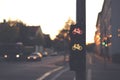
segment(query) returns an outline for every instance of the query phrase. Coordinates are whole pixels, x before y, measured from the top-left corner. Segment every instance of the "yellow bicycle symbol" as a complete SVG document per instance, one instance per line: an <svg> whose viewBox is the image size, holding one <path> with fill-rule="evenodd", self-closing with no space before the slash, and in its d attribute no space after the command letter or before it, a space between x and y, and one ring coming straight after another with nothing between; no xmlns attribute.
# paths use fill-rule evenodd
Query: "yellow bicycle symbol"
<svg viewBox="0 0 120 80"><path fill-rule="evenodd" d="M72 47L72 50L80 50L80 51L84 48L78 44L74 44Z"/></svg>

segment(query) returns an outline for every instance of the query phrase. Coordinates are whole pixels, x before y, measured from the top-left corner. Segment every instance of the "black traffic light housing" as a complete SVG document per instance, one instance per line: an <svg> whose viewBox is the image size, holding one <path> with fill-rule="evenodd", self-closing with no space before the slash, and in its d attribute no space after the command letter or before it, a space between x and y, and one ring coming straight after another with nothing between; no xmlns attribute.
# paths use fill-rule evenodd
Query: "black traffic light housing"
<svg viewBox="0 0 120 80"><path fill-rule="evenodd" d="M85 46L85 40L84 36L85 38L85 33L83 29L78 25L77 24L75 25L71 25L70 32L69 31L70 39L71 39L70 42L70 58L69 56L70 60L69 62L70 66L70 70L72 70L76 71L85 69L86 59L85 61L86 57L85 59L86 54L85 51L86 51Z"/></svg>

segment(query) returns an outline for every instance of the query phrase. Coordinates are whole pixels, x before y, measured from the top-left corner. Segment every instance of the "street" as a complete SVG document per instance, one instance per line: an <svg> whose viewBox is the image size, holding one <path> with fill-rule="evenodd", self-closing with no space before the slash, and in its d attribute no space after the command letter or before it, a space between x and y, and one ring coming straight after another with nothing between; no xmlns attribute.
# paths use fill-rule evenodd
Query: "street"
<svg viewBox="0 0 120 80"><path fill-rule="evenodd" d="M0 64L0 80L75 80L75 75L74 71L70 71L69 68L68 62L64 62L64 57L60 55L56 56L49 56L42 59L42 61L28 62L25 61L21 62L13 62L1 61ZM92 53L87 53L86 58L86 80L120 80L120 75L119 77L120 71L120 64L116 64L108 62L104 63L104 60L101 58L96 56Z"/></svg>
<svg viewBox="0 0 120 80"><path fill-rule="evenodd" d="M53 57L46 57L41 60L43 61L28 62L13 62L9 61L9 62L6 61L0 62L0 72L1 70L0 76L0 80L44 80L44 79L46 80L51 80L49 79L45 79L46 78L53 73L58 71L62 69L63 67L62 65L58 65L57 67L57 63L61 61L59 60L62 60L62 57L60 56L57 56ZM43 77L45 73L49 75L46 76L42 79L41 79L42 75Z"/></svg>

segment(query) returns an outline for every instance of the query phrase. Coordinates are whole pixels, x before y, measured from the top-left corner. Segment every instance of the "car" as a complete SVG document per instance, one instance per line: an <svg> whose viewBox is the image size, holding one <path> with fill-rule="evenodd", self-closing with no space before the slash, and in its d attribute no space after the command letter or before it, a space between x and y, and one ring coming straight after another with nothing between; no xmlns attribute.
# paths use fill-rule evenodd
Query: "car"
<svg viewBox="0 0 120 80"><path fill-rule="evenodd" d="M40 52L35 52L31 54L27 57L27 60L32 60L33 61L37 60L41 60L43 56L42 55Z"/></svg>
<svg viewBox="0 0 120 80"><path fill-rule="evenodd" d="M10 54L6 53L4 55L3 53L3 58L6 60L22 60L23 58L23 53L8 53Z"/></svg>

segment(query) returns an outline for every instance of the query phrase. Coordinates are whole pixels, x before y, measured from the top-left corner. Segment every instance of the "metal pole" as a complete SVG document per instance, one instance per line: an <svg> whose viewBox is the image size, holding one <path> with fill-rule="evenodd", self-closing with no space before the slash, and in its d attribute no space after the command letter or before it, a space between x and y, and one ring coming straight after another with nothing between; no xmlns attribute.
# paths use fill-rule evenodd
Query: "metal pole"
<svg viewBox="0 0 120 80"><path fill-rule="evenodd" d="M76 3L77 1L76 5L77 3L77 8L76 17L76 21L79 26L80 24L80 28L82 28L84 33L84 34L81 41L84 41L81 43L85 45L85 30L86 26L84 25L86 25L85 20L85 0L77 0ZM85 58L86 60L85 55L83 55L84 59L83 57L84 60L82 60L81 69L76 71L75 70L75 74L76 78L75 76L76 80L86 80L86 71ZM87 52L83 51L82 54L85 54Z"/></svg>
<svg viewBox="0 0 120 80"><path fill-rule="evenodd" d="M84 71L82 74L81 71L76 71L75 74L75 80L86 80L86 77Z"/></svg>

